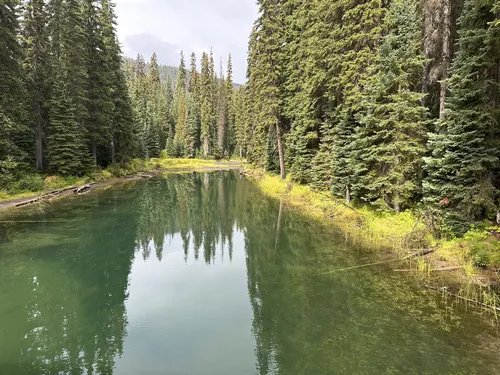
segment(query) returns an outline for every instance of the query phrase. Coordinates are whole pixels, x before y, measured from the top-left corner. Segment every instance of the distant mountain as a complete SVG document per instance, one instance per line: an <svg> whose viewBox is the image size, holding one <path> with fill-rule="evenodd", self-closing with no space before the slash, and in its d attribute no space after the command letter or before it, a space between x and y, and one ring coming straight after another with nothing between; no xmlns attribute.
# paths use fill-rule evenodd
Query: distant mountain
<svg viewBox="0 0 500 375"><path fill-rule="evenodd" d="M178 74L178 69L177 67L161 64L159 64L160 77L163 82L167 81L167 76L170 76L172 83L175 84ZM126 65L131 65L135 67L137 62L138 61L134 58L126 57L124 59ZM146 68L149 69L149 62L146 62Z"/></svg>
<svg viewBox="0 0 500 375"><path fill-rule="evenodd" d="M175 87L177 81L178 71L178 67L171 66L162 64L159 64L160 77L163 82L167 81L167 76L170 76L172 82ZM124 57L125 64L135 66L137 61L135 58L128 57ZM236 88L243 86L243 84L235 83L232 85ZM146 69L149 69L149 62L146 62ZM189 76L190 74L188 69L187 73L188 77L187 78L189 81Z"/></svg>

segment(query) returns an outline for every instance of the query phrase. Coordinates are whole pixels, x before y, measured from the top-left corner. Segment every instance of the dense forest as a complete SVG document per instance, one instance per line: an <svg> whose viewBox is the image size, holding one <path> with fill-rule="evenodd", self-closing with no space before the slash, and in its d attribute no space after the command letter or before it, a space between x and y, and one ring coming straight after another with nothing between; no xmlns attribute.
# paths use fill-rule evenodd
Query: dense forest
<svg viewBox="0 0 500 375"><path fill-rule="evenodd" d="M394 0L385 2L378 0L317 0L259 0L260 12L250 38L247 94L248 120L252 136L248 144L248 160L285 176L285 170L297 181L331 191L348 202L373 204L398 212L425 203L426 207L444 219L446 226L458 232L466 230L469 223L487 218L500 220L500 163L499 159L500 121L499 101L500 53L500 2L496 0Z"/></svg>
<svg viewBox="0 0 500 375"><path fill-rule="evenodd" d="M2 94L0 100L0 189L9 187L16 181L34 175L35 171L60 175L84 175L94 170L115 163L125 164L133 158L159 157L162 151L173 157L188 157L201 156L215 158L229 157L234 151L236 137L234 126L236 117L232 108L232 96L239 97L232 80L232 63L229 55L226 77L221 61L220 75L216 71L213 53L202 53L200 73L197 68L196 56L192 54L188 68L182 54L179 68L159 65L155 53L147 65L140 54L136 60L123 57L116 33L116 19L113 2L108 0L7 0L0 7L0 87Z"/></svg>
<svg viewBox="0 0 500 375"><path fill-rule="evenodd" d="M444 218L445 227L463 233L471 223L487 219L500 221L500 109L500 0L395 0L384 2L377 0L258 0L259 14L250 36L246 86L233 84L231 58L218 68L212 52L203 54L199 63L194 53L187 59L182 53L178 69L160 65L154 53L148 62L140 55L135 59L123 58L116 36L116 18L111 0L8 0L0 7L0 90L0 187L6 187L23 174L38 171L63 175L81 175L113 163L125 164L133 158L170 157L226 158L239 155L255 165L330 192L352 204L370 204L382 209L397 211L425 207L432 218Z"/></svg>

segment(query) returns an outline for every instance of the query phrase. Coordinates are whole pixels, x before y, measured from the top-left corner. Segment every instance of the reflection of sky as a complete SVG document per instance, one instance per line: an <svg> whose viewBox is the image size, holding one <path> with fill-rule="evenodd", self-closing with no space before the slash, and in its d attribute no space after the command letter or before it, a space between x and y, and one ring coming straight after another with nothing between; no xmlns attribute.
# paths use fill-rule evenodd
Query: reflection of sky
<svg viewBox="0 0 500 375"><path fill-rule="evenodd" d="M232 262L230 263L227 244L224 249L224 260L219 246L214 264L206 265L201 247L198 262L194 258L194 251L191 244L187 264L185 260L182 240L179 234L165 241L162 262L157 261L153 247L148 260L144 261L141 251L137 251L129 279L129 297L126 303L128 324L123 356L116 359L116 374L148 374L195 375L212 374L217 375L254 374L256 369L254 353L255 342L252 335L252 311L248 296L244 242L244 235L240 232L234 232L233 237L234 248Z"/></svg>
<svg viewBox="0 0 500 375"><path fill-rule="evenodd" d="M147 61L152 53L156 52L161 63L177 66L179 62L179 54L182 49L188 57L193 52L197 53L199 60L202 50L208 51L213 46L217 63L222 56L225 61L230 52L233 56L233 66L236 83L244 83L246 71L246 58L248 39L253 23L257 16L257 7L254 0L117 0L118 32L125 53L132 57L142 52Z"/></svg>

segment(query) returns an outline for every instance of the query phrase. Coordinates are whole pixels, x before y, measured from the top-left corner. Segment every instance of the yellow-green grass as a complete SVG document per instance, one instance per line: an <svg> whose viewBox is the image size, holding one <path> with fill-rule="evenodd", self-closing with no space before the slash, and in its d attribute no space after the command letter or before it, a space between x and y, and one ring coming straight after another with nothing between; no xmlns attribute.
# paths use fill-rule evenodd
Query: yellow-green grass
<svg viewBox="0 0 500 375"><path fill-rule="evenodd" d="M480 274L481 268L500 269L500 242L487 231L475 229L468 232L463 238L455 239L436 239L431 232L417 214L410 211L401 213L376 211L368 207L354 208L336 199L328 192L321 192L315 191L309 187L294 183L289 179L283 181L277 176L270 175L261 170L255 169L249 169L247 174L255 176L255 182L265 194L282 199L286 199L289 204L303 208L305 213L321 218L330 218L335 226L339 227L352 244L371 250L391 250L401 257L427 249L433 249L436 253L428 258L416 260L415 267L427 273L436 268L459 268L464 277L473 278Z"/></svg>
<svg viewBox="0 0 500 375"><path fill-rule="evenodd" d="M412 212L405 212L400 214L376 212L367 208L355 209L333 198L330 193L313 191L310 187L294 183L289 180L283 181L277 176L272 176L254 168L247 173L256 176L255 182L265 194L278 198L285 198L290 205L305 208L304 212L319 218L325 217L333 219L333 223L345 233L353 244L362 246L369 249L378 250L394 250L401 255L405 255L411 251L418 251L431 246L432 242L432 237L425 225Z"/></svg>

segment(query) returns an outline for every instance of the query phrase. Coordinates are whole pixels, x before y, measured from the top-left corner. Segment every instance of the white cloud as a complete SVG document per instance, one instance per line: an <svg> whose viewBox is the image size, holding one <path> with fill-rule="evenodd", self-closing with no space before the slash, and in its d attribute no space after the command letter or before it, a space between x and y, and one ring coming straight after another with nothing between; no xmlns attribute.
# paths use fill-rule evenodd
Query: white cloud
<svg viewBox="0 0 500 375"><path fill-rule="evenodd" d="M158 54L160 62L177 65L179 61L172 61L181 48L187 57L193 51L200 55L200 51L207 51L212 47L218 62L221 55L225 61L229 53L233 55L235 78L237 82L244 82L245 78L248 37L257 14L257 8L254 0L117 0L116 10L118 17L118 33L126 54L133 56L140 52L148 59L153 50Z"/></svg>

